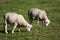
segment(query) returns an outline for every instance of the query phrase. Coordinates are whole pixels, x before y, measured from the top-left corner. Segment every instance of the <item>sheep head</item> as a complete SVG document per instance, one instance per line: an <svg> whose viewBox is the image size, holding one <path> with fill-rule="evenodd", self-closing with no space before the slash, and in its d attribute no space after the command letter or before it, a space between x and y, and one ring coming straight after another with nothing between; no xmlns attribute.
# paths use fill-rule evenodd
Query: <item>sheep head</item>
<svg viewBox="0 0 60 40"><path fill-rule="evenodd" d="M26 26L27 31L30 32L32 25L31 26L30 24Z"/></svg>
<svg viewBox="0 0 60 40"><path fill-rule="evenodd" d="M46 26L49 26L50 22L49 18L48 20L47 18L44 22Z"/></svg>

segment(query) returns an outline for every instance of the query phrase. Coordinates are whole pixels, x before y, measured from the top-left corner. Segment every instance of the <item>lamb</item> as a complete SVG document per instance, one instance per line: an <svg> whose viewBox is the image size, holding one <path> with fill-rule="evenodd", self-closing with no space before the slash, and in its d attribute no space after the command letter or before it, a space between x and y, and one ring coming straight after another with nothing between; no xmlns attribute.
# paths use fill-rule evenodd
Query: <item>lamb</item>
<svg viewBox="0 0 60 40"><path fill-rule="evenodd" d="M47 27L50 23L50 21L47 16L45 10L43 10L36 8L32 8L28 10L28 15L30 22L31 25L32 23L32 21L36 19L38 20L37 23L39 23L39 20L42 20L42 23L46 25Z"/></svg>
<svg viewBox="0 0 60 40"><path fill-rule="evenodd" d="M32 26L32 25L29 24L24 18L21 14L14 13L10 12L9 12L5 14L4 19L5 27L4 25L5 29L4 27L6 35L8 33L7 30L7 24L9 23L14 25L12 32L13 35L14 31L18 24L21 25L26 26L24 27L28 30L26 31L30 31L30 30Z"/></svg>

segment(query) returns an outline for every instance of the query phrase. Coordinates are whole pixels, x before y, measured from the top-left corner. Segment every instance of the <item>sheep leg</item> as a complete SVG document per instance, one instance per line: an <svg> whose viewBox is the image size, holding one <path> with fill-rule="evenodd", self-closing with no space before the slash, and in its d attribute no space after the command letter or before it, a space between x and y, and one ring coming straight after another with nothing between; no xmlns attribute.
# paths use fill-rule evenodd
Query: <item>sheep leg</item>
<svg viewBox="0 0 60 40"><path fill-rule="evenodd" d="M12 32L13 35L14 31L18 24L16 23L15 22Z"/></svg>
<svg viewBox="0 0 60 40"><path fill-rule="evenodd" d="M32 26L33 19L32 20L31 18L30 23Z"/></svg>
<svg viewBox="0 0 60 40"><path fill-rule="evenodd" d="M32 17L29 17L29 22L32 26L33 18Z"/></svg>
<svg viewBox="0 0 60 40"><path fill-rule="evenodd" d="M8 33L7 30L7 22L5 18L5 25L4 23L5 29L4 27L5 30L6 35Z"/></svg>
<svg viewBox="0 0 60 40"><path fill-rule="evenodd" d="M39 21L37 21L37 24L39 24Z"/></svg>
<svg viewBox="0 0 60 40"><path fill-rule="evenodd" d="M42 25L44 25L44 21L43 20Z"/></svg>
<svg viewBox="0 0 60 40"><path fill-rule="evenodd" d="M37 25L39 25L39 20L38 18Z"/></svg>
<svg viewBox="0 0 60 40"><path fill-rule="evenodd" d="M20 33L20 28L18 30Z"/></svg>
<svg viewBox="0 0 60 40"><path fill-rule="evenodd" d="M33 19L30 14L28 14L29 20L29 22L32 26L32 24Z"/></svg>
<svg viewBox="0 0 60 40"><path fill-rule="evenodd" d="M20 26L19 25L18 29L19 27L18 32L22 32L20 30Z"/></svg>

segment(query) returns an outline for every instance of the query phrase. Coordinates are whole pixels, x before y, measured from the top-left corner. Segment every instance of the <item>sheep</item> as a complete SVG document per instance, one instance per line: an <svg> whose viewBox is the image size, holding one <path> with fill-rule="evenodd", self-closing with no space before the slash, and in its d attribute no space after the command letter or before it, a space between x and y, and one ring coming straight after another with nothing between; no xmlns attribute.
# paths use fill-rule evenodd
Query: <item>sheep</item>
<svg viewBox="0 0 60 40"><path fill-rule="evenodd" d="M13 13L14 12L9 12L4 15L4 20L5 26L4 27L6 35L8 33L7 30L7 24L10 23L8 24L13 24L14 26L12 32L13 35L14 31L18 24L21 25L25 26L25 27L27 30L29 32L32 26L32 25L29 24L24 18L21 14Z"/></svg>
<svg viewBox="0 0 60 40"><path fill-rule="evenodd" d="M28 15L30 22L31 25L32 23L32 21L36 19L38 20L37 23L39 23L39 20L42 20L42 23L46 25L47 27L50 23L50 21L47 16L45 10L43 10L36 8L32 8L28 10Z"/></svg>

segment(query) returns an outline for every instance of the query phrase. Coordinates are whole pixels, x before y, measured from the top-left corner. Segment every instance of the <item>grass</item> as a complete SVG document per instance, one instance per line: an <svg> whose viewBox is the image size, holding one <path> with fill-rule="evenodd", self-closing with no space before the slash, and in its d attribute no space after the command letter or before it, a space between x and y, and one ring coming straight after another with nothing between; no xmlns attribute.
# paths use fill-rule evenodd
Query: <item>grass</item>
<svg viewBox="0 0 60 40"><path fill-rule="evenodd" d="M0 19L1 17L0 22L0 40L60 40L60 0L0 0ZM3 25L4 21L4 18L3 17L5 13L10 12L15 12L23 15L25 19L29 22L27 14L28 10L28 9L33 8L36 7L44 10L46 10L48 18L51 20L51 23L48 27L42 26L41 21L39 26L35 26L36 24L36 20L34 23L33 21L33 26L31 30L31 32L27 32L25 28L23 27L21 27L21 31L23 31L19 33L19 32L15 32L14 34L11 34L11 31L13 27L10 26L12 25L7 25L9 26L8 29L10 31L9 34L5 34L4 31L4 23ZM16 31L17 31L18 28L16 28Z"/></svg>

